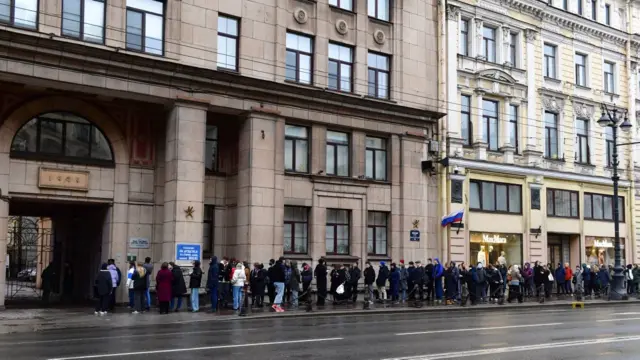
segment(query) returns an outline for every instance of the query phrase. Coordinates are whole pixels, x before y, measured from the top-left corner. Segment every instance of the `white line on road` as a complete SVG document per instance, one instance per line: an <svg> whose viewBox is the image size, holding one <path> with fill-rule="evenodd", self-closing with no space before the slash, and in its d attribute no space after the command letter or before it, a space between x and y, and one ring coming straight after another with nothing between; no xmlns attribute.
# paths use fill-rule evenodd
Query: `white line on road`
<svg viewBox="0 0 640 360"><path fill-rule="evenodd" d="M386 359L387 360L429 360L450 359L454 359L466 357L471 357L487 355L495 356L495 354L527 351L552 349L557 348L581 346L633 341L640 340L640 336L628 336L626 337L619 337L600 339L594 339L575 341L560 342L554 343L523 346L518 346L498 348L444 353L428 355Z"/></svg>
<svg viewBox="0 0 640 360"><path fill-rule="evenodd" d="M634 318L625 318L609 319L597 320L597 322L610 322L623 321L640 320L640 318L638 317Z"/></svg>
<svg viewBox="0 0 640 360"><path fill-rule="evenodd" d="M614 313L611 315L640 315L640 312L623 312L621 313Z"/></svg>
<svg viewBox="0 0 640 360"><path fill-rule="evenodd" d="M92 359L116 357L131 356L156 354L171 353L178 353L200 351L208 350L225 349L248 347L294 344L303 343L321 342L343 340L343 338L320 338L318 339L295 340L291 341L268 342L244 344L224 345L203 347L155 350L134 352L91 355L69 357L57 358L51 358L47 360L73 360Z"/></svg>
<svg viewBox="0 0 640 360"><path fill-rule="evenodd" d="M409 332L407 333L395 333L396 336L416 335L429 334L447 333L458 332L470 332L490 330L496 330L518 328L537 327L562 325L564 323L545 323L543 324L530 324L507 326L478 328L472 327L460 329L432 330L434 331Z"/></svg>

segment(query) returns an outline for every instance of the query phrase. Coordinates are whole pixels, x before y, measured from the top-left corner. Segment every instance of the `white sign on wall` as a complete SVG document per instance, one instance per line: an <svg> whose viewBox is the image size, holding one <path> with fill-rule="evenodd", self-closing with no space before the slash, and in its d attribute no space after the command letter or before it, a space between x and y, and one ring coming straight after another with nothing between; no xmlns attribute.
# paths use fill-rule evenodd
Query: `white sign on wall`
<svg viewBox="0 0 640 360"><path fill-rule="evenodd" d="M149 249L150 247L150 242L148 238L129 238L129 248L132 249Z"/></svg>
<svg viewBox="0 0 640 360"><path fill-rule="evenodd" d="M482 236L483 242L488 243L497 243L502 244L507 243L507 239L505 237L501 237L498 235L491 235L483 234Z"/></svg>
<svg viewBox="0 0 640 360"><path fill-rule="evenodd" d="M608 240L594 240L594 246L600 248L613 248L614 246L612 242Z"/></svg>

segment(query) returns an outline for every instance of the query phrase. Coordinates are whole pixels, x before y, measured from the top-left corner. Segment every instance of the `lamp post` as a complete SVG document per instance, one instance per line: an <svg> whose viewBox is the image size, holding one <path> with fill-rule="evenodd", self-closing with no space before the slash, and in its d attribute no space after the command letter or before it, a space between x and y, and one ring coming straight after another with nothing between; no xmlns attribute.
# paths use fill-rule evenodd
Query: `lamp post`
<svg viewBox="0 0 640 360"><path fill-rule="evenodd" d="M621 249L619 229L619 208L618 191L619 179L617 167L618 167L617 135L618 129L628 132L632 126L628 119L628 115L626 110L618 109L614 106L610 108L606 105L602 103L602 115L598 122L599 125L605 128L609 127L612 128L613 145L612 150L612 162L613 200L614 209L613 213L615 245L615 262L610 293L610 298L614 300L627 300L627 296L623 286L624 282L623 268L621 262Z"/></svg>

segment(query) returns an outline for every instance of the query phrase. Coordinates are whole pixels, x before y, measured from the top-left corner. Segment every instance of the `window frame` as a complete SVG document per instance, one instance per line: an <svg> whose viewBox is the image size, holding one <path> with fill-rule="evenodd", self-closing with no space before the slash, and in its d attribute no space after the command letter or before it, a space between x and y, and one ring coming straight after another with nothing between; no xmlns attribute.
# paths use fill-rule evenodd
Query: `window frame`
<svg viewBox="0 0 640 360"><path fill-rule="evenodd" d="M90 1L100 2L103 3L103 22L101 35L102 35L101 41L95 41L87 40L85 37L84 27L85 23L85 3L87 0L79 0L80 4L80 29L77 36L65 34L64 21L65 23L65 15L64 8L65 2L70 0L62 0L62 4L60 31L62 37L80 40L95 44L105 44L106 32L106 24L107 4L106 0L89 0ZM68 19L69 22L73 20Z"/></svg>
<svg viewBox="0 0 640 360"><path fill-rule="evenodd" d="M569 190L554 188L547 188L546 191L547 192L546 197L547 202L546 206L547 217L563 218L576 219L580 219L580 213L579 208L580 204L578 191ZM558 192L569 192L569 216L557 215L555 214L557 213L555 204L556 194ZM575 196L577 203L575 204L576 214L575 216L571 215L573 207L571 194L575 194ZM549 212L549 194L550 190L553 195L551 203L553 208L551 215Z"/></svg>
<svg viewBox="0 0 640 360"><path fill-rule="evenodd" d="M304 37L310 39L310 53L290 48L286 44L286 39L285 42L285 81L305 85L314 86L314 68L315 64L314 60L315 46L315 38L310 35L290 30L286 30L286 34L290 34L294 35L298 37ZM310 60L309 68L309 83L304 82L300 81L300 75L301 71L300 62L300 54L304 55L309 56ZM286 76L286 70L287 66L286 61L286 53L293 52L296 56L295 79L288 79Z"/></svg>
<svg viewBox="0 0 640 360"><path fill-rule="evenodd" d="M588 165L591 164L590 151L589 140L590 124L589 119L577 118L576 121L576 138L577 149L576 153L575 158L576 163ZM580 134L578 130L578 122L583 122L585 126L584 125L584 130L587 134ZM582 154L582 147L584 141L586 149L586 154Z"/></svg>
<svg viewBox="0 0 640 360"><path fill-rule="evenodd" d="M367 0L367 14L369 18L371 18L382 21L387 22L391 22L391 12L392 6L391 1L393 0ZM388 18L386 19L380 17L379 14L379 5L380 1L385 1L387 9ZM374 13L373 15L369 13L369 1L373 1L375 5L374 9Z"/></svg>
<svg viewBox="0 0 640 360"><path fill-rule="evenodd" d="M497 33L497 29L483 24L482 31L482 46L483 54L482 54L487 62L496 63L497 59L497 48L496 43ZM489 29L492 31L493 37L492 39L485 37L485 29ZM490 55L489 48L489 42L493 43L493 50ZM491 54L492 59L489 58Z"/></svg>
<svg viewBox="0 0 640 360"><path fill-rule="evenodd" d="M585 0L577 0L577 11L578 15L583 16L584 10L584 6L583 1Z"/></svg>
<svg viewBox="0 0 640 360"><path fill-rule="evenodd" d="M205 124L205 145L206 147L209 143L213 143L215 147L215 161L213 165L212 164L212 169L207 168L207 163L205 160L205 173L215 173L219 171L219 132L220 128L216 125ZM207 127L216 127L216 139L208 137ZM205 153L206 156L206 150Z"/></svg>
<svg viewBox="0 0 640 360"><path fill-rule="evenodd" d="M604 60L603 65L603 74L604 92L607 93L611 94L615 94L616 88L615 79L616 67L616 63ZM611 72L607 72L607 65L611 65ZM610 76L611 80L611 85L609 85L608 76Z"/></svg>
<svg viewBox="0 0 640 360"><path fill-rule="evenodd" d="M510 109L509 128L509 136L515 140L515 143L510 144L514 147L514 153L517 154L519 153L519 133L518 128L519 106L517 105L509 104ZM511 132L512 128L514 133Z"/></svg>
<svg viewBox="0 0 640 360"><path fill-rule="evenodd" d="M597 12L598 5L598 1L596 0L591 0L591 18L593 21L597 21L597 16L598 10Z"/></svg>
<svg viewBox="0 0 640 360"><path fill-rule="evenodd" d="M605 4L604 11L604 21L605 25L610 26L611 26L611 8L610 4Z"/></svg>
<svg viewBox="0 0 640 360"><path fill-rule="evenodd" d="M606 161L605 168L614 168L613 157L614 144L613 133L613 129L608 126L604 128L605 147Z"/></svg>
<svg viewBox="0 0 640 360"><path fill-rule="evenodd" d="M575 81L577 86L587 87L587 71L588 55L577 52L574 55L574 61ZM578 63L577 59L582 59L583 63L581 64ZM582 72L580 71L582 68Z"/></svg>
<svg viewBox="0 0 640 360"><path fill-rule="evenodd" d="M351 248L351 210L345 209L341 209L327 208L325 214L326 212L327 216L325 216L325 251L327 255L349 255ZM346 253L342 253L338 252L338 243L337 230L339 226L347 226L348 242L348 250ZM333 211L340 212L344 211L346 213L347 223L329 223L328 216L329 211ZM333 252L328 252L326 244L326 228L331 227L333 228Z"/></svg>
<svg viewBox="0 0 640 360"><path fill-rule="evenodd" d="M464 56L469 56L469 47L470 42L469 26L470 22L469 19L461 19L460 24L460 37L459 41L460 43L458 49L459 53Z"/></svg>
<svg viewBox="0 0 640 360"><path fill-rule="evenodd" d="M511 51L510 56L510 61L512 65L512 67L517 68L518 55L517 50L518 40L519 38L518 33L511 32L509 35L510 35L510 39L509 46Z"/></svg>
<svg viewBox="0 0 640 360"><path fill-rule="evenodd" d="M490 99L483 99L483 108L482 119L483 123L482 125L484 128L486 136L487 150L492 151L499 151L499 126L500 118L499 120L500 105L499 101L494 100ZM493 103L496 107L496 111L494 116L489 116L487 112L484 105L486 103ZM495 136L495 145L493 148L491 145L491 137L492 120L495 120L496 133Z"/></svg>
<svg viewBox="0 0 640 360"><path fill-rule="evenodd" d="M310 152L309 143L310 133L311 129L309 127L295 124L285 124L285 128L286 130L286 126L291 126L296 127L303 128L307 130L307 137L305 138L295 136L291 135L287 135L285 131L285 144L287 140L292 141L292 159L293 169L287 169L285 160L285 172L289 173L308 174L310 171ZM307 143L306 162L306 171L302 171L296 170L296 142L303 141ZM286 157L286 146L285 148L285 159Z"/></svg>
<svg viewBox="0 0 640 360"><path fill-rule="evenodd" d="M325 154L327 162L329 161L328 151L326 151L327 147L331 146L334 148L334 152L333 157L335 173L331 173L328 171L328 166L325 165L327 168L325 171L326 174L330 176L343 177L350 177L351 171L351 163L350 165L351 157L351 134L346 132L342 131L327 130L327 134L329 132L341 133L347 135L347 144L340 143L328 140L328 136L325 140ZM343 175L338 174L338 147L346 147L348 156L347 161L347 174Z"/></svg>
<svg viewBox="0 0 640 360"><path fill-rule="evenodd" d="M334 0L336 3L335 5L330 3L332 0L329 0L329 6L334 8L338 8L342 10L353 12L354 12L354 1L358 1L356 0L349 0L351 5L350 8L343 7L342 4L344 0Z"/></svg>
<svg viewBox="0 0 640 360"><path fill-rule="evenodd" d="M291 226L291 251L283 251L284 254L300 254L304 255L309 253L309 213L310 209L308 207L294 206L290 206L284 205L285 213L287 208L294 209L298 210L303 209L306 217L306 221L288 220L283 220L283 227ZM306 243L305 247L306 251L302 252L295 251L296 240L295 235L296 225L306 225L306 230L305 237ZM284 228L283 231L283 245L285 240L284 235ZM286 219L286 214L283 218Z"/></svg>
<svg viewBox="0 0 640 360"><path fill-rule="evenodd" d="M585 208L584 215L584 220L594 221L598 221L613 222L615 215L615 205L613 201L614 196L612 195L584 192L584 204ZM601 219L594 217L594 196L599 196L602 202L602 206L601 207L603 215ZM619 211L618 216L621 223L625 223L625 215L624 206L625 200L624 196L618 196L618 202L619 200L618 209ZM606 219L604 213L605 215L605 198L610 198L611 204L612 205L611 212L612 215L611 219ZM587 214L586 207L587 203L591 204L590 205L590 214L588 217ZM585 199L588 197L591 198L589 202Z"/></svg>
<svg viewBox="0 0 640 360"><path fill-rule="evenodd" d="M36 0L36 14L35 23L34 27L30 27L18 25L16 25L15 18L16 0L10 0L9 8L10 7L9 21L0 21L0 24L6 24L9 26L21 29L33 30L37 31L39 30L40 0Z"/></svg>
<svg viewBox="0 0 640 360"><path fill-rule="evenodd" d="M544 121L545 136L544 140L545 144L544 150L544 157L548 159L556 160L560 160L560 143L558 127L559 125L559 114L554 112L546 111L544 113L545 118ZM549 126L546 120L546 114L554 115L554 127ZM555 149L551 149L551 131L555 132L556 143L555 144ZM551 150L555 150L556 157L554 158Z"/></svg>
<svg viewBox="0 0 640 360"><path fill-rule="evenodd" d="M522 185L516 184L471 179L469 182L469 195L471 198L471 184L477 184L478 186L479 208L472 207L470 201L469 210L473 212L478 212L495 213L511 215L523 215L523 198ZM492 184L494 189L493 198L494 204L494 208L497 208L498 201L496 187L499 186L506 186L506 199L507 211L499 210L489 210L484 208L483 199L483 185L484 183ZM510 193L509 189L513 186L518 187L520 191L519 202L520 203L519 212L511 211Z"/></svg>
<svg viewBox="0 0 640 360"><path fill-rule="evenodd" d="M166 49L165 43L166 39L166 18L167 2L160 0L149 0L161 3L163 7L163 13L160 14L126 5L126 0L122 0L125 2L125 15L124 19L125 37L125 50L155 56L160 56L164 57ZM162 37L161 41L162 45L161 54L157 54L145 51L146 43L146 14L150 14L162 17ZM129 11L141 14L141 43L140 50L128 47L129 42L127 41L128 31L127 17ZM105 28L106 26L106 19L105 17ZM105 7L108 6L105 2Z"/></svg>
<svg viewBox="0 0 640 360"><path fill-rule="evenodd" d="M557 79L557 52L558 46L550 43L544 43L543 48L543 60L544 70L543 68L544 77L553 79ZM553 53L549 56L546 52L546 47L553 49ZM550 64L552 66L550 69Z"/></svg>
<svg viewBox="0 0 640 360"><path fill-rule="evenodd" d="M464 94L461 94L461 137L463 140L463 146L471 147L473 140L473 125L472 114L471 110L472 96ZM467 116L467 126L468 138L465 139L464 135L462 131L462 124L465 120L464 119L465 116ZM466 108L467 110L465 111L465 107L463 99L468 99L468 105Z"/></svg>
<svg viewBox="0 0 640 360"><path fill-rule="evenodd" d="M226 33L222 33L218 30L217 35L218 39L220 36L236 40L235 53L235 69L232 69L224 67L219 67L217 57L216 58L216 67L218 71L224 71L239 72L239 55L240 49L241 23L241 19L235 16L219 13L218 16L218 26L221 17L226 18L230 20L234 20L236 23L236 36ZM217 46L216 50L217 52L216 56L219 56L220 54L219 41L217 41ZM225 56L229 56L226 53Z"/></svg>
<svg viewBox="0 0 640 360"><path fill-rule="evenodd" d="M209 224L209 244L210 248L207 250L204 243L203 246L203 254L214 254L214 240L215 228L214 230L215 222L215 212L216 206L212 204L204 204L203 213L203 228L205 224ZM208 213L211 216L207 216ZM204 228L203 231L204 234Z"/></svg>
<svg viewBox="0 0 640 360"><path fill-rule="evenodd" d="M365 177L368 179L378 181L388 181L388 142L386 138L374 136L365 136ZM384 178L380 179L376 177L376 153L383 152L385 156L384 174ZM366 176L367 170L367 166L366 155L370 150L372 153L372 157L373 161L372 168L373 177ZM383 141L383 149L369 147L367 144L367 138L371 138L378 139Z"/></svg>
<svg viewBox="0 0 640 360"><path fill-rule="evenodd" d="M336 75L337 79L337 88L331 88L328 81L327 88L331 90L336 91L348 93L354 93L354 86L353 82L354 74L354 47L344 44L330 41L328 45L329 46L333 45L344 48L349 49L350 55L350 62L346 62L340 59L334 59L328 54L327 58L328 62L328 66L327 71L328 75L328 79L332 76L329 69L330 68L329 64L333 62L337 63L337 67L338 71ZM349 90L342 90L342 65L347 65L350 67L349 76Z"/></svg>
<svg viewBox="0 0 640 360"><path fill-rule="evenodd" d="M372 67L367 58L367 95L374 98L387 100L391 99L391 70L392 66L391 61L391 56L387 54L382 53L373 51L368 51L367 55L372 54L379 56L387 58L388 70L380 69L376 67ZM380 96L379 91L379 73L385 73L387 76L387 82L386 86L387 92L386 97ZM369 93L369 88L371 81L369 74L370 71L374 71L375 75L374 79L375 79L374 83L375 93L373 95Z"/></svg>
<svg viewBox="0 0 640 360"><path fill-rule="evenodd" d="M385 225L371 224L367 221L367 254L370 256L388 256L389 240L389 235L388 231L389 219L388 220L389 213L380 211L367 211L367 220L368 220L370 214L373 214L374 218L376 214L380 214L384 215ZM376 244L377 244L376 238L377 231L383 231L378 229L384 229L385 239L386 246L383 252L378 251ZM368 237L368 229L372 229L373 233L373 237L372 241L373 245L373 252L369 252L368 245L369 240Z"/></svg>

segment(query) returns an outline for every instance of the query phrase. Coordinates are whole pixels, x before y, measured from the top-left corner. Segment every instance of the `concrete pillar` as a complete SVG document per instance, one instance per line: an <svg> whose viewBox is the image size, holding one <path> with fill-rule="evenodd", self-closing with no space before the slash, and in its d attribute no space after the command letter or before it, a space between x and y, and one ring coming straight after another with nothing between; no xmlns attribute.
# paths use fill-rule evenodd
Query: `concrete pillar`
<svg viewBox="0 0 640 360"><path fill-rule="evenodd" d="M235 246L231 248L231 252L236 258L249 261L260 261L264 262L283 254L284 182L284 119L272 113L255 111L251 113L245 120L240 132L238 184L237 225L237 237Z"/></svg>
<svg viewBox="0 0 640 360"><path fill-rule="evenodd" d="M483 30L483 22L481 18L474 18L475 25L474 42L471 56L480 57L484 58L482 46Z"/></svg>
<svg viewBox="0 0 640 360"><path fill-rule="evenodd" d="M461 108L460 104L461 100L458 93L457 70L457 56L459 49L459 25L460 21L458 8L453 8L457 10L450 11L447 20L447 39L449 46L447 46L447 93L448 107L449 111L447 115L448 125L448 137L457 138L461 138L461 131L460 114ZM470 46L470 56L473 56L473 46ZM472 24L469 24L468 32L473 28ZM473 43L471 34L468 40ZM454 46L451 44L458 44L458 46Z"/></svg>
<svg viewBox="0 0 640 360"><path fill-rule="evenodd" d="M164 214L162 256L163 260L175 260L176 256L175 251L176 243L183 243L198 244L202 247L203 238L204 186L205 152L206 108L200 105L187 103L177 103L171 111L167 120L166 133L164 199Z"/></svg>
<svg viewBox="0 0 640 360"><path fill-rule="evenodd" d="M526 142L523 146L524 150L536 151L536 142L538 138L536 126L537 128L536 99L537 93L535 77L535 43L537 36L536 32L528 29L526 32L526 69L528 69L527 74L527 85L528 89L527 94L527 101L526 106L523 106L526 116L521 118L526 120L527 125L526 129Z"/></svg>

